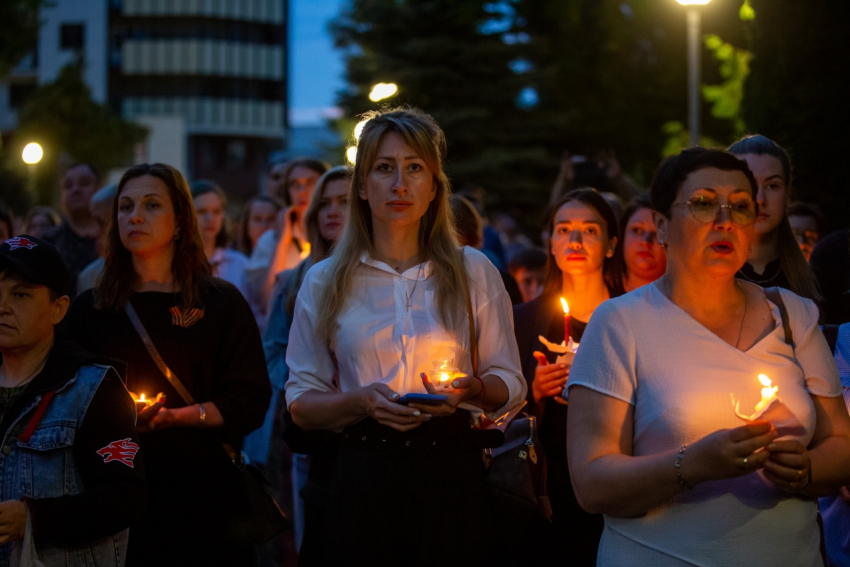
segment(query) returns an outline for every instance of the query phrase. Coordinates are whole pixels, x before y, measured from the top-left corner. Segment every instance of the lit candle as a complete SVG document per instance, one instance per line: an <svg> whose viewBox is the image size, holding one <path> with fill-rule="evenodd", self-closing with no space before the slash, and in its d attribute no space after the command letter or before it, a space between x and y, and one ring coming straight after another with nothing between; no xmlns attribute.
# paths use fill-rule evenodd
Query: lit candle
<svg viewBox="0 0 850 567"><path fill-rule="evenodd" d="M771 387L772 383L768 376L764 374L759 374L758 379L763 387L761 390L761 400L755 407L755 412L758 412L770 405L770 404L776 397L778 387L775 386Z"/></svg>
<svg viewBox="0 0 850 567"><path fill-rule="evenodd" d="M567 347L571 338L570 323L570 313L567 301L562 297L560 299L564 313L564 326L565 336L564 343Z"/></svg>
<svg viewBox="0 0 850 567"><path fill-rule="evenodd" d="M453 366L453 358L442 358L434 362L435 366L430 375L431 382L435 390L440 391L451 388L451 382L457 378L466 376Z"/></svg>
<svg viewBox="0 0 850 567"><path fill-rule="evenodd" d="M138 395L132 392L129 392L136 405L137 412L151 406L160 401L162 394L158 394L155 399L151 399L146 397L145 393L138 394Z"/></svg>

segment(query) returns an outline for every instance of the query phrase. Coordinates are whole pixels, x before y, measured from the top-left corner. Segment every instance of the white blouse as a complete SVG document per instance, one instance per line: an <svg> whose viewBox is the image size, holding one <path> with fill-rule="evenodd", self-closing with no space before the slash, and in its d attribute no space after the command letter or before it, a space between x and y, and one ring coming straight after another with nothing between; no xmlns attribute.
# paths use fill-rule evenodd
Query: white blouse
<svg viewBox="0 0 850 567"><path fill-rule="evenodd" d="M338 391L332 382L335 374L334 355L338 366L340 391L348 391L376 382L382 382L400 394L425 392L419 373L430 374L438 358L453 357L455 366L468 375L473 374L469 350L469 328L464 316L459 337L452 336L439 322L430 261L415 266L400 274L386 264L364 255L352 283L351 295L338 320L339 326L330 346L318 344L315 333L321 292L327 282L329 260L318 263L308 271L297 298L286 357L291 376L286 385L287 406L309 389L325 392ZM465 247L464 251L479 351L479 375L496 375L506 383L509 394L507 403L493 414L499 415L523 402L526 396L526 383L521 374L518 349L514 338L512 306L498 271L480 251ZM463 408L479 413L480 409L462 403Z"/></svg>

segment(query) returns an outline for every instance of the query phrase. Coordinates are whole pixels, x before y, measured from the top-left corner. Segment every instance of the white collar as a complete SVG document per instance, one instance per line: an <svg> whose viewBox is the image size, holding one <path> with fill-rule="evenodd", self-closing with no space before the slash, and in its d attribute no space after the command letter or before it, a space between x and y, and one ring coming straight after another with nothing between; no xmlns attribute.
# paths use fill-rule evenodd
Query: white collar
<svg viewBox="0 0 850 567"><path fill-rule="evenodd" d="M392 274L393 276L400 275L410 280L424 280L428 278L433 271L430 260L413 266L409 268L401 274L384 262L371 258L368 252L362 254L360 259L362 263L369 266Z"/></svg>

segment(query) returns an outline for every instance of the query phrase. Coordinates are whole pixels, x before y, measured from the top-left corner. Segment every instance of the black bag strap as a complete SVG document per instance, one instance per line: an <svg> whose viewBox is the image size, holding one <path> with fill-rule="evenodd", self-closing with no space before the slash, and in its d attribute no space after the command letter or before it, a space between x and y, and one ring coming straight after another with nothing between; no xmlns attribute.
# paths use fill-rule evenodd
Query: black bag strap
<svg viewBox="0 0 850 567"><path fill-rule="evenodd" d="M142 340L151 357L160 371L183 399L187 405L191 405L196 404L192 396L177 377L170 369L162 358L129 300L128 300L125 307L126 312L137 333Z"/></svg>
<svg viewBox="0 0 850 567"><path fill-rule="evenodd" d="M135 330L142 340L151 357L154 361L160 371L183 399L187 406L193 405L196 403L193 397L188 391L183 384L167 365L156 348L134 308L128 299L125 310L133 325ZM229 443L218 441L227 454L230 459L238 466L242 466L243 462L242 455L233 448Z"/></svg>
<svg viewBox="0 0 850 567"><path fill-rule="evenodd" d="M785 343L790 346L794 347L793 335L787 309L782 298L780 290L777 286L764 289L766 297L778 307L785 335Z"/></svg>

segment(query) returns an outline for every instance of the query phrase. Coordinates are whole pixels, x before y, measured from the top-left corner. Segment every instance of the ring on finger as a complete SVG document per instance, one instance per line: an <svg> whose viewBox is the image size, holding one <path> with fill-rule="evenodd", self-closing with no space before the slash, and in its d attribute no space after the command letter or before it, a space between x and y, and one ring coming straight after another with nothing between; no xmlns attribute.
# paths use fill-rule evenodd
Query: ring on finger
<svg viewBox="0 0 850 567"><path fill-rule="evenodd" d="M748 459L748 457L744 457L742 462L740 466L740 468L744 470L748 470L749 466Z"/></svg>
<svg viewBox="0 0 850 567"><path fill-rule="evenodd" d="M802 479L803 475L803 470L801 469L797 471L797 478L798 480Z"/></svg>

